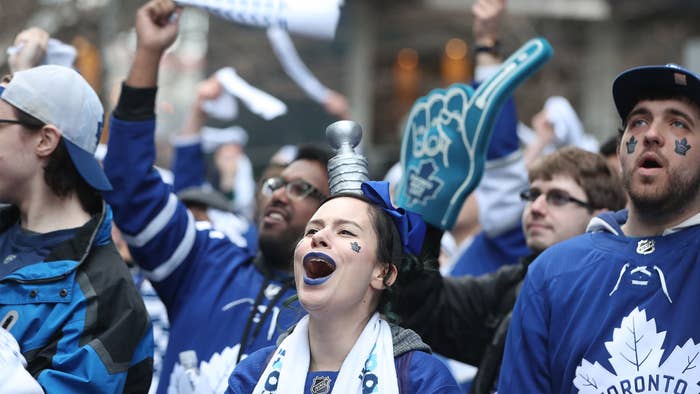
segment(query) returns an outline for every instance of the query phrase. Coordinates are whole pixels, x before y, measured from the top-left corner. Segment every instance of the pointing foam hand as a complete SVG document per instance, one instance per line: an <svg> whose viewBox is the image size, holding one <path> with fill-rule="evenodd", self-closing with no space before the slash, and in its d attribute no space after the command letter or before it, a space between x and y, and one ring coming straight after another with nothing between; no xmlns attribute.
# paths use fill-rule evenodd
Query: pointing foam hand
<svg viewBox="0 0 700 394"><path fill-rule="evenodd" d="M397 190L397 206L421 214L426 222L445 230L453 226L466 197L476 188L483 174L487 151L494 124L502 105L519 84L541 67L552 56L552 50L547 41L540 37L529 41L505 61L499 70L476 89L463 84L455 84L445 89L436 89L416 101L409 115L403 138L401 152L401 163L404 173Z"/></svg>

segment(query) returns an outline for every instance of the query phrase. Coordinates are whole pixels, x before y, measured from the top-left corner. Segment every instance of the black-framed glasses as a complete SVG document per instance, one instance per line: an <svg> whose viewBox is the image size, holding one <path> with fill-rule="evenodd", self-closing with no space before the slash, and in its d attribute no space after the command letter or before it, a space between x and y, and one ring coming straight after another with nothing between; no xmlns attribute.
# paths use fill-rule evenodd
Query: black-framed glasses
<svg viewBox="0 0 700 394"><path fill-rule="evenodd" d="M18 120L14 119L0 119L0 124L4 123L5 124L16 124L25 125L24 123Z"/></svg>
<svg viewBox="0 0 700 394"><path fill-rule="evenodd" d="M558 189L551 189L545 193L545 199L549 205L560 207L569 203L573 203L590 210L591 208L588 203L573 197L566 191ZM520 196L523 201L530 202L534 202L542 193L539 189L528 189L521 192Z"/></svg>
<svg viewBox="0 0 700 394"><path fill-rule="evenodd" d="M261 192L264 196L269 197L278 189L281 187L285 187L285 192L290 199L297 200L301 200L308 196L312 196L321 201L327 197L324 194L312 185L305 181L298 179L288 181L280 177L271 177L264 181L261 187Z"/></svg>

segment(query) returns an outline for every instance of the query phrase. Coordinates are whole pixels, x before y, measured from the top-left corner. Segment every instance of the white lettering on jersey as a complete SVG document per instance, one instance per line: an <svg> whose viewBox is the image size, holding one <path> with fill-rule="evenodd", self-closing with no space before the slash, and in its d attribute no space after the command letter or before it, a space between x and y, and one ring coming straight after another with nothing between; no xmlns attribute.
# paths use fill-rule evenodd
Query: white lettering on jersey
<svg viewBox="0 0 700 394"><path fill-rule="evenodd" d="M647 320L646 312L636 307L630 314L623 318L620 327L613 329L613 341L605 342L605 348L611 356L609 360L615 372L609 371L596 361L592 364L584 358L577 368L573 383L580 393L613 394L650 392L665 393L700 393L700 344L695 344L693 339L689 339L681 346L676 346L666 360L661 364L661 359L664 353L663 344L667 331L658 332L654 318Z"/></svg>

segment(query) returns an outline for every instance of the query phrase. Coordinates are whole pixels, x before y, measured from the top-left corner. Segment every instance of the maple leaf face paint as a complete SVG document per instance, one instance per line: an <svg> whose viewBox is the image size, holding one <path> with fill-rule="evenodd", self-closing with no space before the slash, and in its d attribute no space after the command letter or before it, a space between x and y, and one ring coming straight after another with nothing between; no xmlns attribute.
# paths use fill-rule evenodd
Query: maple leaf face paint
<svg viewBox="0 0 700 394"><path fill-rule="evenodd" d="M629 194L631 202L638 212L653 216L665 212L674 211L696 200L700 186L700 153L691 148L700 142L700 111L698 107L682 100L672 99L660 99L658 100L643 100L637 103L629 113L622 141L626 141L620 150L620 160L624 185Z"/></svg>

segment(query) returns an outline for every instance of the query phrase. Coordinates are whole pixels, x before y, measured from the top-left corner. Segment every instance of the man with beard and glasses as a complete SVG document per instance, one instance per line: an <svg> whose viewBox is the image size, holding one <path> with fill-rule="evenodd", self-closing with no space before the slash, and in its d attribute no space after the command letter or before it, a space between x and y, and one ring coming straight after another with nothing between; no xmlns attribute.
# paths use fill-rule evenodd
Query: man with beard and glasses
<svg viewBox="0 0 700 394"><path fill-rule="evenodd" d="M624 185L630 200L627 210L599 215L589 223L587 233L547 249L530 267L510 325L499 383L499 392L585 393L666 392L697 392L700 379L700 317L694 312L700 293L700 163L700 76L675 65L635 67L620 74L613 83L613 97L622 122L621 138L618 150Z"/></svg>
<svg viewBox="0 0 700 394"><path fill-rule="evenodd" d="M202 374L216 390L219 383L226 387L228 377L239 358L265 346L274 345L278 335L301 317L298 301L286 307L284 301L294 294L292 260L295 244L301 237L307 222L328 193L327 163L329 156L325 149L301 149L294 160L279 175L263 183L259 222L259 253L255 254L248 248L238 246L216 229L198 227L193 218L153 167L155 156L154 136L156 120L154 110L159 62L164 52L177 38L179 11L171 0L153 0L137 10L135 23L137 42L133 64L123 85L120 100L112 116L109 147L104 163L105 171L115 189L105 196L113 208L115 220L122 231L134 258L140 265L166 306L170 323L169 343L164 357L158 393L166 393L170 387L177 392L184 374L179 359L187 362L194 350Z"/></svg>

